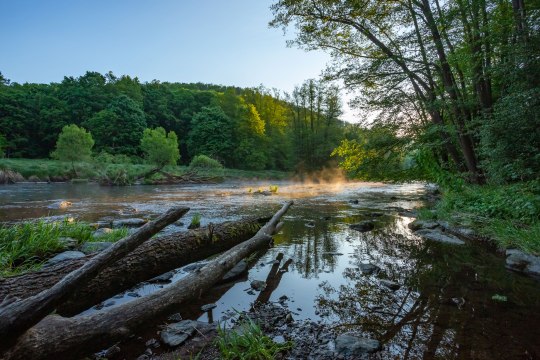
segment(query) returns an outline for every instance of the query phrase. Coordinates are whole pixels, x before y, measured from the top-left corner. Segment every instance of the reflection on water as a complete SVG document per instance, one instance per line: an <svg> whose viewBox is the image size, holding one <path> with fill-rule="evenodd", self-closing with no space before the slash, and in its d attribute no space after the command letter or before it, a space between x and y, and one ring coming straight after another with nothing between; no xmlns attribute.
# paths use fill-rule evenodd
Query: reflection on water
<svg viewBox="0 0 540 360"><path fill-rule="evenodd" d="M248 278L213 290L203 298L179 310L184 318L209 319L198 310L203 303L217 302L212 318L219 320L226 318L232 309L247 310L256 301L279 301L284 294L288 299L286 303L296 319L309 319L327 324L337 333L350 332L377 339L383 343L382 358L469 359L531 359L540 357L540 290L537 283L505 270L503 259L478 246L455 246L425 242L411 233L406 226L412 219L398 215L396 207L409 209L421 205L422 188L419 184L399 185L368 184L302 185L278 182L279 194L271 196L248 195L248 189L266 188L268 184L229 183L216 185L104 188L93 185L20 185L0 188L0 221L9 221L28 217L66 215L92 220L107 216L139 216L152 217L173 205L184 205L201 214L203 223L237 219L245 215L268 215L288 199L295 198L295 204L284 218L285 228L275 237L274 246L258 259L250 270ZM373 232L361 233L350 229L348 225L371 218L376 224ZM249 294L249 281L266 280L269 286L261 293ZM363 274L359 266L367 263L375 265L381 270L372 274ZM383 278L400 284L399 290L393 291L379 283ZM55 209L50 206L62 200L72 201L73 205L67 209ZM506 303L493 300L495 294L507 296ZM373 217L373 212L380 212L382 216ZM155 291L148 287L142 293ZM176 277L183 277L181 270Z"/></svg>

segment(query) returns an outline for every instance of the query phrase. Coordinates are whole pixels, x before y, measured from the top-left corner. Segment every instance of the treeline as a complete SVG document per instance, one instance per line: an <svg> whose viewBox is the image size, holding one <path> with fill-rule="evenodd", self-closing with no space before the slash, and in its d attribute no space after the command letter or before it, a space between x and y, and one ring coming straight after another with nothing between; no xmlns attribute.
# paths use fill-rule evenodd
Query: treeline
<svg viewBox="0 0 540 360"><path fill-rule="evenodd" d="M270 25L284 28L293 27L298 30L294 43L305 49L321 49L329 52L334 60L327 70L327 78L342 80L351 89L357 90L356 107L371 114L371 129L362 129L350 137L337 152L345 157L344 166L365 176L381 174L383 163L389 160L389 169L395 169L396 158L401 157L401 164L413 155L415 164L423 168L423 176L440 182L448 174L481 184L486 181L499 183L540 179L540 2L536 0L514 0L510 1L474 0L447 1L443 0L351 1L339 0L315 3L309 0L279 0L273 4L274 19Z"/></svg>
<svg viewBox="0 0 540 360"><path fill-rule="evenodd" d="M321 81L309 80L289 95L262 87L248 89L198 83L194 84L172 83L155 81L144 83L129 76L116 76L110 72L104 75L96 72L89 72L79 77L65 77L62 82L48 84L12 83L0 74L0 145L5 157L40 158L49 157L64 126L74 124L89 131L95 143L94 154L105 152L138 162L142 154L141 139L145 129L161 127L177 134L179 141L181 163L188 164L195 155L206 155L218 160L227 167L258 170L267 169L288 170L297 169L314 170L330 162L330 154L343 137L344 123L339 120L341 113L341 102L337 88Z"/></svg>

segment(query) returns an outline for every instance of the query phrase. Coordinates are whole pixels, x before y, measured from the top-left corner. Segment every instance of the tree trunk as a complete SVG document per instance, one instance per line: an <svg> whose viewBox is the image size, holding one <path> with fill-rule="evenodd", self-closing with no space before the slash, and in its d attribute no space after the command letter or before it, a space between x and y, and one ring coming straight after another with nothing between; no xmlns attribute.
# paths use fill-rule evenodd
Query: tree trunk
<svg viewBox="0 0 540 360"><path fill-rule="evenodd" d="M103 269L126 255L152 236L168 225L177 220L190 210L187 208L172 208L155 220L144 225L133 234L119 241L87 262L81 267L69 273L52 287L26 299L18 301L5 300L0 308L0 338L2 338L2 345L0 345L0 351L5 349L25 331L50 313L79 287L85 285Z"/></svg>
<svg viewBox="0 0 540 360"><path fill-rule="evenodd" d="M256 235L249 240L234 247L209 263L199 271L191 274L172 285L155 293L132 301L109 310L86 316L80 316L72 318L65 318L55 315L48 316L34 327L27 331L9 351L3 354L3 358L7 360L22 359L69 359L81 357L109 346L120 340L130 336L137 329L148 324L156 317L178 309L183 303L199 296L205 291L209 289L228 271L239 261L258 249L262 248L271 241L271 235L278 231L281 227L280 219L288 209L293 202L289 202L280 209L267 224L258 231Z"/></svg>
<svg viewBox="0 0 540 360"><path fill-rule="evenodd" d="M261 227L260 221L253 218L213 225L200 229L158 237L150 240L122 259L102 270L100 274L86 285L78 289L57 308L57 313L66 316L74 315L94 305L134 286L141 282L187 264L207 258L212 255L222 252L248 239L256 233ZM52 266L36 272L8 278L0 279L0 300L8 294L22 298L28 297L52 286L68 273L78 268L90 260L92 255L85 258L62 262L58 265Z"/></svg>

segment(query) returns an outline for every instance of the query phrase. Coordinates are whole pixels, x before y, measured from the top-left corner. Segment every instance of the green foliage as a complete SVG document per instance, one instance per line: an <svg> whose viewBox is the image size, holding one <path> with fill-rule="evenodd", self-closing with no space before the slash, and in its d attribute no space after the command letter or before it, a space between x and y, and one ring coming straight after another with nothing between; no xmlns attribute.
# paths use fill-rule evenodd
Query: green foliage
<svg viewBox="0 0 540 360"><path fill-rule="evenodd" d="M483 120L480 126L481 150L484 158L483 165L492 181L500 183L507 181L526 181L540 178L540 87L526 91L520 91L507 95L498 101L491 117Z"/></svg>
<svg viewBox="0 0 540 360"><path fill-rule="evenodd" d="M121 95L111 101L104 110L97 113L85 122L85 125L91 130L95 137L97 149L106 151L113 154L118 154L133 155L137 154L139 145L146 125L145 115L140 106L140 105L126 95Z"/></svg>
<svg viewBox="0 0 540 360"><path fill-rule="evenodd" d="M190 169L221 169L224 167L223 166L220 162L205 155L196 155L198 156L194 156L189 166Z"/></svg>
<svg viewBox="0 0 540 360"><path fill-rule="evenodd" d="M190 229L195 228L199 228L200 226L201 215L198 213L194 213L193 218L192 216L191 222L189 226Z"/></svg>
<svg viewBox="0 0 540 360"><path fill-rule="evenodd" d="M154 129L145 129L141 141L141 148L145 155L147 161L160 167L167 165L176 165L176 164L180 157L178 146L178 139L174 131L170 131L167 135L166 130L161 127Z"/></svg>
<svg viewBox="0 0 540 360"><path fill-rule="evenodd" d="M58 140L56 144L56 150L50 154L53 158L64 161L84 161L90 159L94 142L90 133L83 128L80 128L76 125L73 124L63 127L62 131L58 137Z"/></svg>
<svg viewBox="0 0 540 360"><path fill-rule="evenodd" d="M113 229L111 231L92 238L87 241L111 242L115 242L124 238L128 236L129 234L129 229L125 227L121 227L123 228Z"/></svg>
<svg viewBox="0 0 540 360"><path fill-rule="evenodd" d="M278 344L272 341L269 337L265 335L257 324L249 318L239 323L238 330L225 330L218 326L218 337L216 341L222 359L233 360L274 360L280 353L284 353L292 347L292 342L287 342L283 344Z"/></svg>
<svg viewBox="0 0 540 360"><path fill-rule="evenodd" d="M4 225L0 227L0 276L14 275L25 271L36 270L40 266L42 262L56 253L64 250L65 245L60 239L65 237L75 239L80 244L89 241L99 240L100 241L115 241L127 235L127 229L122 229L114 230L105 236L94 239L92 234L95 229L86 223L65 219L64 221L54 222L48 222L41 220L34 222L25 222L9 226Z"/></svg>
<svg viewBox="0 0 540 360"><path fill-rule="evenodd" d="M352 133L353 139L346 139L332 152L332 156L336 156L341 159L339 166L347 172L352 177L365 180L405 180L409 178L409 174L415 174L411 169L414 165L405 163L405 152L408 140L407 139L398 137L393 129L386 127L375 126L369 129L363 128L356 128Z"/></svg>
<svg viewBox="0 0 540 360"><path fill-rule="evenodd" d="M230 119L220 107L206 107L192 118L192 128L187 141L190 154L205 154L221 161L227 166L233 163L234 144L232 135L233 125Z"/></svg>
<svg viewBox="0 0 540 360"><path fill-rule="evenodd" d="M5 149L7 145L7 141L5 137L1 134L0 135L0 158L3 158L5 155L4 149Z"/></svg>

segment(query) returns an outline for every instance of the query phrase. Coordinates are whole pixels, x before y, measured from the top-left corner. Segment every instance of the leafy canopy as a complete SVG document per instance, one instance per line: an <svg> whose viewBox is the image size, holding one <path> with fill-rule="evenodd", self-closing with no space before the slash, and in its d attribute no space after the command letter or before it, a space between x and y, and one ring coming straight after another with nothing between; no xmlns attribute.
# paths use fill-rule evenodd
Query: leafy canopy
<svg viewBox="0 0 540 360"><path fill-rule="evenodd" d="M51 153L51 156L56 159L64 161L82 161L90 159L94 142L90 133L74 124L63 126L62 132L59 134L56 146L56 150Z"/></svg>
<svg viewBox="0 0 540 360"><path fill-rule="evenodd" d="M164 128L158 127L155 129L150 129L148 128L144 130L140 146L145 155L146 159L151 163L155 164L161 167L168 165L176 165L176 164L180 157L178 145L178 139L175 132L171 131L167 134Z"/></svg>

